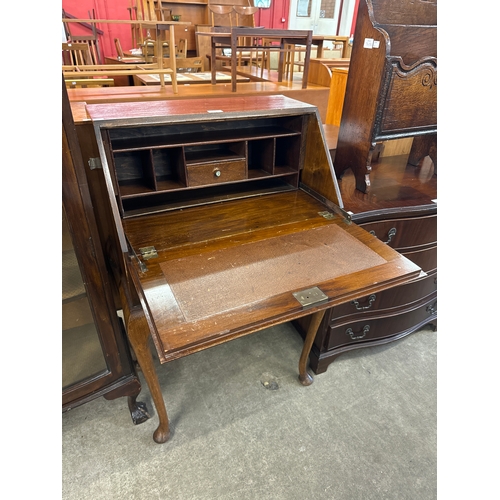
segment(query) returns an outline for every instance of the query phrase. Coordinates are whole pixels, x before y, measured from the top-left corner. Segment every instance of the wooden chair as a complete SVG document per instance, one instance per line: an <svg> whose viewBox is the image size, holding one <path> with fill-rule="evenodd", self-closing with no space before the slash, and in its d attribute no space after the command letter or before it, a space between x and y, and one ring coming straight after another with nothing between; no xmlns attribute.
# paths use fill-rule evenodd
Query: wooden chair
<svg viewBox="0 0 500 500"><path fill-rule="evenodd" d="M194 73L204 71L204 63L202 57L185 57L183 58L177 58L176 62L177 73ZM164 60L164 67L170 67L170 58Z"/></svg>
<svg viewBox="0 0 500 500"><path fill-rule="evenodd" d="M163 9L161 0L132 0L133 4L128 8L130 20L161 21L170 20L171 9ZM151 39L151 35L148 29L144 31L139 25L132 25L132 42L135 47L142 46L147 38Z"/></svg>
<svg viewBox="0 0 500 500"><path fill-rule="evenodd" d="M67 42L62 44L62 61L63 65L76 65L74 66L91 65L96 64L92 57L92 56L88 43L79 43Z"/></svg>
<svg viewBox="0 0 500 500"><path fill-rule="evenodd" d="M176 47L175 55L177 59L185 59L187 56L187 50L188 44L187 39L184 38L179 40L179 42Z"/></svg>
<svg viewBox="0 0 500 500"><path fill-rule="evenodd" d="M212 26L226 26L231 27L234 25L233 6L227 5L209 4L208 8L210 12Z"/></svg>
<svg viewBox="0 0 500 500"><path fill-rule="evenodd" d="M208 9L210 13L211 23L212 27L219 26L223 26L228 27L228 32L233 25L234 25L233 6L229 5L209 4ZM210 64L216 64L217 60L222 65L229 64L231 59L226 50L219 49L216 54L216 61L211 61Z"/></svg>
<svg viewBox="0 0 500 500"><path fill-rule="evenodd" d="M86 43L79 43L67 42L62 44L62 61L63 67L68 66L77 68L86 67L96 67L89 45ZM82 88L93 87L114 86L114 80L106 75L99 77L95 77L81 76L78 70L75 70L70 73L64 73L65 83L67 88Z"/></svg>
<svg viewBox="0 0 500 500"><path fill-rule="evenodd" d="M238 6L233 6L233 10L235 14L236 26L255 27L255 13L258 12L258 8L251 6ZM246 58L250 66L254 64L254 60L256 66L259 66L265 56L263 52L261 57L259 54L261 52L257 50L256 51L250 50L247 54L240 52L239 57L239 66ZM245 39L238 40L238 45L247 46L253 45L253 41L246 36ZM253 58L255 53L255 59Z"/></svg>
<svg viewBox="0 0 500 500"><path fill-rule="evenodd" d="M103 62L98 42L97 35L81 35L77 36L71 36L69 42L74 43L80 43L87 44L94 65L95 64L102 64Z"/></svg>
<svg viewBox="0 0 500 500"><path fill-rule="evenodd" d="M92 59L92 64L102 64L104 61L101 52L99 42L99 34L95 23L91 23L90 25L85 25L91 29L92 33L91 35L72 35L71 30L70 23L64 23L65 34L67 42L76 43L84 43L88 45L89 49ZM88 14L90 19L96 18L89 10ZM65 12L63 9L63 17L67 17Z"/></svg>
<svg viewBox="0 0 500 500"><path fill-rule="evenodd" d="M258 12L258 8L251 6L233 6L233 11L235 12L236 20L236 26L244 26L255 27L255 13Z"/></svg>
<svg viewBox="0 0 500 500"><path fill-rule="evenodd" d="M175 47L175 56L177 60L186 58L187 54L187 39L180 39L178 44ZM156 43L150 39L147 44L147 62L156 62ZM163 59L168 59L171 57L169 44L165 42L163 45Z"/></svg>
<svg viewBox="0 0 500 500"><path fill-rule="evenodd" d="M120 40L117 38L115 38L114 41L116 51L119 58L122 59L125 57L121 46Z"/></svg>

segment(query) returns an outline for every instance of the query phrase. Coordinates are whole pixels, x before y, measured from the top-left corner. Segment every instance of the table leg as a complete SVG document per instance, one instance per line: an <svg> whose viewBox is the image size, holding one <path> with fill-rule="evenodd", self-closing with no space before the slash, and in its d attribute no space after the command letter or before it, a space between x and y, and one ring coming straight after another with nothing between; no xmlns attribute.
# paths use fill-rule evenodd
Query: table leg
<svg viewBox="0 0 500 500"><path fill-rule="evenodd" d="M318 58L319 59L323 57L323 40L318 40L316 44L317 44L317 49L316 58Z"/></svg>
<svg viewBox="0 0 500 500"><path fill-rule="evenodd" d="M175 39L175 33L174 26L169 25L169 32L170 38L169 36L170 54L170 60L172 72L171 78L173 93L176 94L178 93L177 83L176 70L176 62Z"/></svg>
<svg viewBox="0 0 500 500"><path fill-rule="evenodd" d="M307 371L307 363L311 349L319 327L325 313L325 309L317 312L312 315L311 321L307 332L302 351L299 362L299 379L303 386L307 386L313 384L313 378Z"/></svg>
<svg viewBox="0 0 500 500"><path fill-rule="evenodd" d="M211 84L214 85L216 84L216 42L212 40L211 49Z"/></svg>
<svg viewBox="0 0 500 500"><path fill-rule="evenodd" d="M145 316L142 310L138 308L130 312L127 322L127 331L129 339L148 386L156 408L159 420L159 424L152 437L156 443L165 443L169 438L170 434L168 417L163 397L149 347L150 330Z"/></svg>
<svg viewBox="0 0 500 500"><path fill-rule="evenodd" d="M163 48L161 39L161 35L160 31L157 26L156 33L156 43L157 41L156 55L158 67L158 69L162 70L163 68ZM163 89L165 88L164 73L160 71L159 75L161 88Z"/></svg>
<svg viewBox="0 0 500 500"><path fill-rule="evenodd" d="M343 58L347 58L348 46L348 40L344 40L343 42L342 57Z"/></svg>
<svg viewBox="0 0 500 500"><path fill-rule="evenodd" d="M283 77L283 73L285 56L285 46L286 46L283 39L281 39L280 42L280 48L278 66L278 82L282 82Z"/></svg>
<svg viewBox="0 0 500 500"><path fill-rule="evenodd" d="M237 37L231 33L231 78L232 92L236 92L237 86L237 53L236 55L237 49Z"/></svg>
<svg viewBox="0 0 500 500"><path fill-rule="evenodd" d="M303 74L302 85L302 89L307 89L308 75L310 60L311 46L312 44L310 39L309 38L306 44L306 50L304 64Z"/></svg>

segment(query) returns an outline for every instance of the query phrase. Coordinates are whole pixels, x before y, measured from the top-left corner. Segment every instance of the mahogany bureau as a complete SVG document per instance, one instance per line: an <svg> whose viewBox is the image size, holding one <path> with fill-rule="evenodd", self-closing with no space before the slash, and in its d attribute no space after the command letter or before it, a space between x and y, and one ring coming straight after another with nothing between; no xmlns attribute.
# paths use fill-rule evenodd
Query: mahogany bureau
<svg viewBox="0 0 500 500"><path fill-rule="evenodd" d="M313 381L307 370L308 356L325 311L408 282L421 275L420 267L353 222L343 207L317 107L282 96L259 96L87 105L88 120L79 125L79 137L89 168L89 181L109 268L115 282L130 344L148 385L160 420L152 438L160 444L169 439L169 420L148 342L151 338L161 364L275 325L307 316L311 318L298 364L299 380L306 386ZM330 187L328 198L319 193L325 186Z"/></svg>

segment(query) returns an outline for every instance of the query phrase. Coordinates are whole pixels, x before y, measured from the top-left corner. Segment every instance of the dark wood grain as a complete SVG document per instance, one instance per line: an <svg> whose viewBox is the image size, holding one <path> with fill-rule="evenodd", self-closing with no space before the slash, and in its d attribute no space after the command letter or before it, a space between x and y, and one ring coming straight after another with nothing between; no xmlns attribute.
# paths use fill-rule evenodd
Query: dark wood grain
<svg viewBox="0 0 500 500"><path fill-rule="evenodd" d="M412 214L435 214L437 210L437 177L432 162L422 169L407 163L407 155L391 157L382 157L377 163L372 165L370 192L365 193L357 189L355 174L350 169L346 171L338 183L345 209L353 213L352 218L358 223L364 222L371 219L378 220L382 217L395 217L408 216Z"/></svg>
<svg viewBox="0 0 500 500"><path fill-rule="evenodd" d="M157 104L139 103L88 107L89 114L99 128L96 138L100 151L109 208L106 212L113 222L115 235L108 240L118 246L110 255L125 263L118 278L127 330L157 408L160 422L154 436L155 442L165 442L169 435L168 418L147 343L151 336L159 359L163 363L284 322L311 315L315 315L299 363L300 380L306 384L311 381L306 372L306 362L324 311L340 304L405 283L420 276L421 269L375 236L355 225L337 203L342 201L316 107L283 97L210 99L217 112L203 100L176 101ZM161 184L156 177L152 183L149 171L155 172L154 153L118 174L123 165L117 159L128 150L142 150L136 141L142 134L147 149L166 152L183 149L184 165L189 169L189 151L196 151L197 161L208 160L220 166L210 152L224 150L224 134L217 135L222 143L214 145L214 132L218 129L228 131L226 140L248 163L248 178L219 184L215 188L232 193L230 198L208 200L214 186L201 179L200 185L173 185L164 192L154 192ZM314 285L324 293L326 298L305 307L292 294ZM268 192L260 180L250 179L250 172L271 179L292 179L286 191ZM139 165L146 169L132 198L124 193L123 181L136 180ZM262 136L262 122L267 119L279 120L280 126ZM245 121L245 138L234 139L235 120ZM146 205L132 214L125 209L131 198ZM146 258L141 252L147 247L154 247L157 254ZM178 140L183 130L194 132L201 123L199 132L184 135L186 142ZM166 133L166 127L173 124L180 135ZM169 159L164 157L159 164L166 173ZM128 148L116 142L131 136ZM244 187L253 183L251 193ZM254 284L252 276L260 276Z"/></svg>
<svg viewBox="0 0 500 500"><path fill-rule="evenodd" d="M355 174L357 190L368 192L372 189L371 182L372 157L376 143L385 140L436 133L437 127L437 22L435 1L422 2L385 0L368 1L362 0L359 6L356 27L335 159L335 168L338 176L342 176L348 168ZM369 41L378 43L380 47L365 46Z"/></svg>

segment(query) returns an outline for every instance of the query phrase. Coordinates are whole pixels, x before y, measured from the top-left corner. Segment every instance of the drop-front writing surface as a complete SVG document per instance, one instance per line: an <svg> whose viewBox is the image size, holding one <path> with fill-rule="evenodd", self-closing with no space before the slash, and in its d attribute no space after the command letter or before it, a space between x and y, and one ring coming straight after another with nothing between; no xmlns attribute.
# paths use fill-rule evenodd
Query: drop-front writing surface
<svg viewBox="0 0 500 500"><path fill-rule="evenodd" d="M418 273L419 268L400 261L399 255L355 225L347 224L338 216L328 220L320 214L325 208L321 203L302 191L268 195L266 199L252 198L185 210L181 213L169 212L124 220L125 235L137 254L141 249L154 244L158 258L145 261L148 270L142 273L137 262L133 262L149 312L156 328L161 347L160 358L167 360L191 351L199 343L220 342L224 337L252 329L260 323L267 324L304 315L304 310L294 296L294 292L316 286L328 296L330 305L354 298L361 290L379 288L384 281L394 283L401 279L401 273ZM217 222L209 229L206 225L211 219Z"/></svg>

